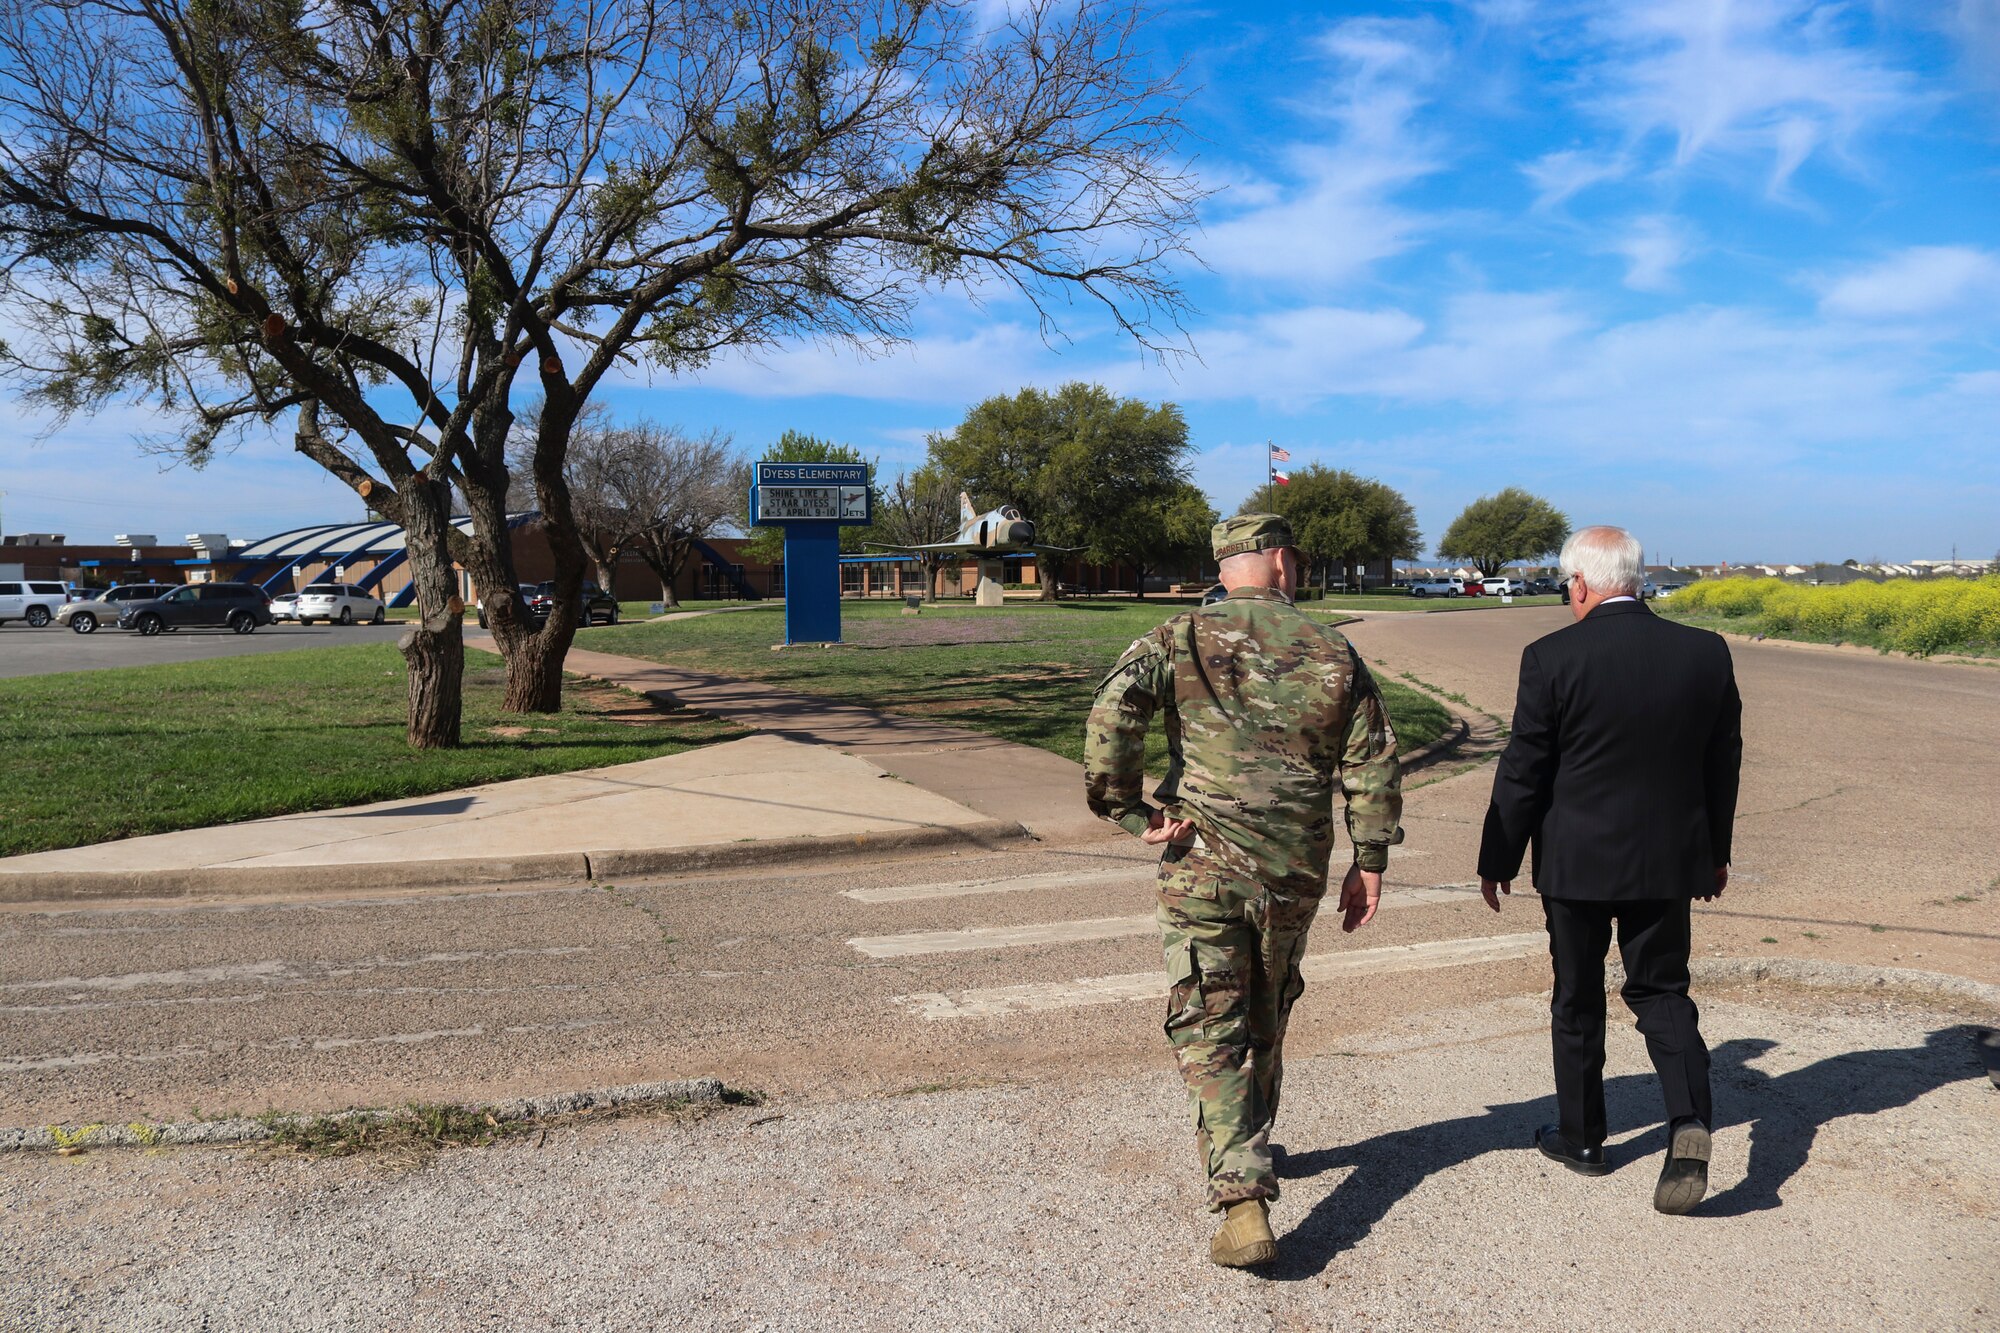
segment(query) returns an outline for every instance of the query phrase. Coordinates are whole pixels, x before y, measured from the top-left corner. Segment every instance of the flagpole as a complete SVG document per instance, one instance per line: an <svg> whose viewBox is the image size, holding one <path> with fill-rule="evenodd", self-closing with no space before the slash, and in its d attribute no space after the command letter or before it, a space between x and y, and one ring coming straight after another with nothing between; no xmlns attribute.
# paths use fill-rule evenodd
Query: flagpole
<svg viewBox="0 0 2000 1333"><path fill-rule="evenodd" d="M1267 464L1267 512L1275 512L1275 466L1273 454L1274 444L1267 438L1266 460Z"/></svg>

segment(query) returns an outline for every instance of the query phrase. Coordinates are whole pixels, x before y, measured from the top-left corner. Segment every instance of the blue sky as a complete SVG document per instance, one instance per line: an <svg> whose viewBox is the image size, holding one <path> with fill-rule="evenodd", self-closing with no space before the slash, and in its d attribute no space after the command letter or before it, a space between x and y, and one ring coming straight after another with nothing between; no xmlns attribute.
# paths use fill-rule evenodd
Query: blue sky
<svg viewBox="0 0 2000 1333"><path fill-rule="evenodd" d="M1482 4L1160 4L1153 44L1187 65L1195 168L1212 191L1184 280L1198 310L1186 323L1196 356L1162 369L1078 306L1054 348L1039 339L1031 312L1005 299L977 308L944 293L922 305L908 346L878 358L811 344L721 361L698 377L618 387L613 407L697 428L723 427L752 452L789 427L851 441L894 471L922 460L925 432L950 428L978 398L1080 378L1185 408L1199 454L1194 477L1226 511L1261 483L1266 438L1305 461L1352 468L1403 489L1433 541L1465 502L1509 484L1537 490L1579 522L1621 522L1662 558L1697 560L1992 557L2000 538L2000 0L1857 4L1667 0L1639 4L1498 1ZM81 541L121 531L265 533L300 523L356 516L357 501L278 442L252 441L203 472L165 470L131 443L144 412L115 412L32 443L33 425L6 408L17 434L0 467L6 531L60 530Z"/></svg>

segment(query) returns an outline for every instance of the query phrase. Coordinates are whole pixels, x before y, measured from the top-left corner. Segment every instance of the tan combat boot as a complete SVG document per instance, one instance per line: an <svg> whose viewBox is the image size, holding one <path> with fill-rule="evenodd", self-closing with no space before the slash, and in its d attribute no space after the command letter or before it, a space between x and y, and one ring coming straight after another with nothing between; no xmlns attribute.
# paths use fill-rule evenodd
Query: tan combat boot
<svg viewBox="0 0 2000 1333"><path fill-rule="evenodd" d="M1268 1201L1261 1199L1238 1201L1227 1207L1224 1221L1211 1242L1211 1261L1218 1265L1239 1268L1269 1263L1276 1258L1277 1246L1268 1223Z"/></svg>

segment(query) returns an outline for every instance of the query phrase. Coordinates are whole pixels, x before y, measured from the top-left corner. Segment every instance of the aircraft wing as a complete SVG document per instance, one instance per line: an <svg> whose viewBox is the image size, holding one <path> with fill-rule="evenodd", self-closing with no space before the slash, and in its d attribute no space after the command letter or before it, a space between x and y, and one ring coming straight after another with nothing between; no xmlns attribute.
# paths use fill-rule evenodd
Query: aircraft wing
<svg viewBox="0 0 2000 1333"><path fill-rule="evenodd" d="M908 552L976 554L983 550L977 544L949 542L917 545L902 545L870 542L863 545L879 549Z"/></svg>

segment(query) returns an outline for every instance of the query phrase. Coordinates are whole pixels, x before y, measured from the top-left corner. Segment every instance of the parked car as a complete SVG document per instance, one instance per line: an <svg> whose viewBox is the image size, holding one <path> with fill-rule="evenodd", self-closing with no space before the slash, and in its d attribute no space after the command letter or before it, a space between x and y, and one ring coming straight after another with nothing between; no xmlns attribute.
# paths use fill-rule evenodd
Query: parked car
<svg viewBox="0 0 2000 1333"><path fill-rule="evenodd" d="M348 625L360 620L379 625L386 620L386 610L379 599L355 586L336 583L313 583L299 593L294 614L299 624L306 625L319 621Z"/></svg>
<svg viewBox="0 0 2000 1333"><path fill-rule="evenodd" d="M55 618L58 625L65 625L77 634L91 634L104 623L116 623L120 612L126 603L158 598L173 590L175 585L143 583L120 585L81 600L69 603L56 611Z"/></svg>
<svg viewBox="0 0 2000 1333"><path fill-rule="evenodd" d="M1462 596L1466 594L1466 583L1462 578L1453 578L1420 580L1411 582L1409 590L1410 595L1417 598Z"/></svg>
<svg viewBox="0 0 2000 1333"><path fill-rule="evenodd" d="M1481 579L1482 594L1492 596L1519 596L1525 594L1526 581L1510 576L1496 576Z"/></svg>
<svg viewBox="0 0 2000 1333"><path fill-rule="evenodd" d="M63 583L54 581L0 581L0 625L10 620L22 620L32 627L39 628L47 625L67 600L67 589Z"/></svg>
<svg viewBox="0 0 2000 1333"><path fill-rule="evenodd" d="M582 589L579 612L579 626L587 626L601 623L614 626L619 620L619 605L615 598L592 583L585 583ZM536 585L526 596L527 603L538 624L545 623L554 605L555 585L551 580Z"/></svg>
<svg viewBox="0 0 2000 1333"><path fill-rule="evenodd" d="M289 592L270 598L269 607L274 621L297 621L298 592Z"/></svg>
<svg viewBox="0 0 2000 1333"><path fill-rule="evenodd" d="M265 595L257 586L241 583L205 583L180 586L158 598L125 602L116 622L121 629L132 629L145 636L157 635L165 630L189 627L226 627L241 635L273 622Z"/></svg>
<svg viewBox="0 0 2000 1333"><path fill-rule="evenodd" d="M1556 595L1561 591L1562 585L1560 581L1550 578L1535 578L1527 581L1527 595Z"/></svg>
<svg viewBox="0 0 2000 1333"><path fill-rule="evenodd" d="M1226 599L1228 595L1228 590L1225 585L1218 582L1207 589L1202 597L1201 604L1206 606Z"/></svg>
<svg viewBox="0 0 2000 1333"><path fill-rule="evenodd" d="M516 590L522 603L531 607L538 585L522 583L517 585ZM483 593L475 602L478 624L481 629L488 628L488 620L484 605Z"/></svg>
<svg viewBox="0 0 2000 1333"><path fill-rule="evenodd" d="M1670 597L1687 586L1684 582L1666 582L1658 585L1656 596L1663 599Z"/></svg>

